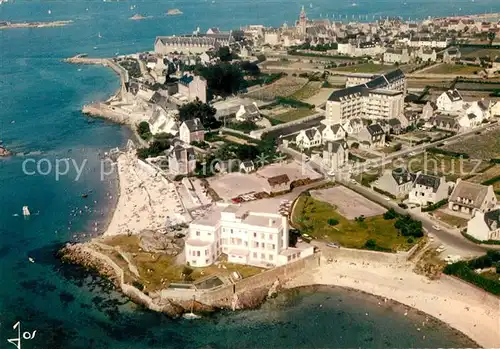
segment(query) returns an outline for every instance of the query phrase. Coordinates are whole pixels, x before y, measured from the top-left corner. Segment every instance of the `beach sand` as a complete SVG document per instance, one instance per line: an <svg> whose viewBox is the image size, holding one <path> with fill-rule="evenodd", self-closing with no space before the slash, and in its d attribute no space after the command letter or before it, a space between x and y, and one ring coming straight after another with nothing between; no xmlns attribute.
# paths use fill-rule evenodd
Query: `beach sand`
<svg viewBox="0 0 500 349"><path fill-rule="evenodd" d="M185 212L175 189L175 185L169 182L159 174L155 174L151 167L142 162L142 166L137 158L134 150L119 155L117 162L117 167L119 182L119 197L116 208L104 236L108 236L120 234L136 234L145 229L155 230L164 228L168 225L173 225L186 222Z"/></svg>
<svg viewBox="0 0 500 349"><path fill-rule="evenodd" d="M500 299L460 280L444 275L438 280L430 280L423 276L413 273L411 265L399 266L369 262L356 262L341 260L328 264L326 260L322 259L320 268L309 275L303 275L287 284L287 287L297 287L311 285L332 285L351 288L396 301L424 312L444 322L463 333L483 347L500 347Z"/></svg>

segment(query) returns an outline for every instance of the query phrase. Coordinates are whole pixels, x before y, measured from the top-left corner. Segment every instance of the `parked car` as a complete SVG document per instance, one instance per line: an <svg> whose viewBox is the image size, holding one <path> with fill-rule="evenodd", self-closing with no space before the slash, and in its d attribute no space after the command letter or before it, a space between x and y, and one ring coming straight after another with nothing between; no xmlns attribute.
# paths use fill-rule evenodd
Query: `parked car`
<svg viewBox="0 0 500 349"><path fill-rule="evenodd" d="M337 244L333 242L328 242L326 246L328 247L335 248L339 248L341 247Z"/></svg>
<svg viewBox="0 0 500 349"><path fill-rule="evenodd" d="M442 229L437 225L433 225L432 228L438 231Z"/></svg>

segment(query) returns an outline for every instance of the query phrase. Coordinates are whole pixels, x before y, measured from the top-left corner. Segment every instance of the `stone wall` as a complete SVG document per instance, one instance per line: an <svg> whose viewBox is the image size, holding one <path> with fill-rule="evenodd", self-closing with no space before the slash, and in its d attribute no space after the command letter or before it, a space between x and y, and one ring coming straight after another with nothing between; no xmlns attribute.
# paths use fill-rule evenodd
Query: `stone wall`
<svg viewBox="0 0 500 349"><path fill-rule="evenodd" d="M381 263L394 264L402 264L407 262L410 257L418 247L418 243L408 251L404 252L390 253L373 251L367 250L344 248L332 248L326 247L322 250L322 254L325 258L330 259L349 259L355 261L369 261Z"/></svg>
<svg viewBox="0 0 500 349"><path fill-rule="evenodd" d="M221 300L232 300L234 295L265 287L269 287L278 279L283 282L296 276L306 270L314 269L319 266L320 254L315 254L291 263L272 269L242 280L233 285L229 285L200 295L200 301L206 304L213 304L218 302Z"/></svg>

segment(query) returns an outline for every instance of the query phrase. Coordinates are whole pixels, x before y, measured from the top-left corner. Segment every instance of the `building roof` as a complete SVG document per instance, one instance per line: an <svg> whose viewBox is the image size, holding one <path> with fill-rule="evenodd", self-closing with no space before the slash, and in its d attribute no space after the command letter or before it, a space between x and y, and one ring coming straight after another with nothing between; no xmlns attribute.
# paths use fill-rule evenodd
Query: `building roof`
<svg viewBox="0 0 500 349"><path fill-rule="evenodd" d="M278 175L267 179L268 182L271 187L278 185L289 183L290 181L289 177L285 174L281 174L283 175Z"/></svg>
<svg viewBox="0 0 500 349"><path fill-rule="evenodd" d="M384 130L382 128L379 124L371 124L366 127L371 136L378 135L384 134Z"/></svg>
<svg viewBox="0 0 500 349"><path fill-rule="evenodd" d="M453 102L462 100L462 96L460 94L457 89L452 89L454 90L449 90L445 92L449 99Z"/></svg>
<svg viewBox="0 0 500 349"><path fill-rule="evenodd" d="M485 222L490 230L495 230L499 228L500 226L500 209L496 209L485 213L484 218Z"/></svg>
<svg viewBox="0 0 500 349"><path fill-rule="evenodd" d="M470 182L464 181L460 181L455 187L451 195L449 200L452 202L457 202L463 205L464 203L459 200L459 198L464 199L471 200L472 202L467 204L475 208L479 208L484 200L487 194L488 190L488 186L486 186Z"/></svg>
<svg viewBox="0 0 500 349"><path fill-rule="evenodd" d="M391 174L395 181L400 185L415 181L415 175L408 171L406 168L401 167L392 170Z"/></svg>
<svg viewBox="0 0 500 349"><path fill-rule="evenodd" d="M199 118L194 118L196 119L185 120L184 123L188 128L190 132L204 131L204 128Z"/></svg>
<svg viewBox="0 0 500 349"><path fill-rule="evenodd" d="M188 85L193 81L194 77L191 75L184 74L178 81L180 81L178 82L184 85Z"/></svg>
<svg viewBox="0 0 500 349"><path fill-rule="evenodd" d="M329 153L338 153L338 152L347 148L347 146L345 143L345 141L327 141L326 143L325 141L324 147L323 149Z"/></svg>
<svg viewBox="0 0 500 349"><path fill-rule="evenodd" d="M401 126L401 122L400 120L396 118L392 118L387 121L390 126L393 127Z"/></svg>
<svg viewBox="0 0 500 349"><path fill-rule="evenodd" d="M176 144L168 153L170 157L174 157L177 161L182 160L184 157L184 152L185 154L187 159L190 160L194 160L195 158L195 153L193 148L191 147L186 147L180 145L180 144Z"/></svg>
<svg viewBox="0 0 500 349"><path fill-rule="evenodd" d="M441 183L441 179L438 177L430 175L423 174L419 174L415 181L415 184L418 184L428 188L432 188L433 192L436 193Z"/></svg>

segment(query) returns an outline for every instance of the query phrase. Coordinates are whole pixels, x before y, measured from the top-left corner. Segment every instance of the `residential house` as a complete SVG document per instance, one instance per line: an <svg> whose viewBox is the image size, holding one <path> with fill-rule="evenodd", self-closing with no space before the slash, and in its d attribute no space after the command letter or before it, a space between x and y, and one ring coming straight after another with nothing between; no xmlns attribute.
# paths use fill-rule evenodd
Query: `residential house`
<svg viewBox="0 0 500 349"><path fill-rule="evenodd" d="M239 169L243 172L248 173L255 171L255 166L252 160L248 160L241 162Z"/></svg>
<svg viewBox="0 0 500 349"><path fill-rule="evenodd" d="M490 109L490 115L494 117L500 117L500 101L498 101L496 102L491 104Z"/></svg>
<svg viewBox="0 0 500 349"><path fill-rule="evenodd" d="M186 98L188 102L194 101L198 99L205 104L207 101L207 83L206 79L200 76L187 73L183 75L178 82L178 93Z"/></svg>
<svg viewBox="0 0 500 349"><path fill-rule="evenodd" d="M339 140L344 139L345 139L346 135L346 132L340 124L327 125L321 124L318 128L321 132L322 138L322 142Z"/></svg>
<svg viewBox="0 0 500 349"><path fill-rule="evenodd" d="M347 134L352 135L358 134L363 128L364 127L362 119L358 118L353 118L346 122L342 127L345 130Z"/></svg>
<svg viewBox="0 0 500 349"><path fill-rule="evenodd" d="M410 55L407 48L390 48L388 49L387 49L383 56L384 63L393 64L397 63L400 64L405 64L410 62Z"/></svg>
<svg viewBox="0 0 500 349"><path fill-rule="evenodd" d="M449 115L448 115L439 114L434 117L433 117L428 120L428 124L432 127L435 127L439 129L455 132L459 132L461 130L461 126L459 122L457 117Z"/></svg>
<svg viewBox="0 0 500 349"><path fill-rule="evenodd" d="M295 141L297 146L302 149L307 149L321 145L322 141L322 139L321 132L316 127L304 130L301 130L296 137Z"/></svg>
<svg viewBox="0 0 500 349"><path fill-rule="evenodd" d="M455 61L459 61L461 57L461 53L459 49L455 47L450 47L450 48L444 51L443 54L443 62L449 64Z"/></svg>
<svg viewBox="0 0 500 349"><path fill-rule="evenodd" d="M193 147L177 144L167 151L169 171L171 175L187 175L194 172L196 167L196 159Z"/></svg>
<svg viewBox="0 0 500 349"><path fill-rule="evenodd" d="M413 57L419 58L424 62L435 62L437 59L437 54L435 49L420 47L419 49L412 52Z"/></svg>
<svg viewBox="0 0 500 349"><path fill-rule="evenodd" d="M230 159L228 160L219 160L215 163L214 168L217 172L222 173L229 173L238 171L242 162L238 159Z"/></svg>
<svg viewBox="0 0 500 349"><path fill-rule="evenodd" d="M434 102L428 101L425 105L422 110L422 119L424 120L428 120L432 117L433 117L436 110L437 110L437 106Z"/></svg>
<svg viewBox="0 0 500 349"><path fill-rule="evenodd" d="M179 132L179 128L177 119L178 117L178 111L170 109L166 110L159 106L155 106L153 110L151 118L148 121L150 128L151 133L154 135L161 133L165 133L170 134L176 136Z"/></svg>
<svg viewBox="0 0 500 349"><path fill-rule="evenodd" d="M405 168L395 168L397 169L388 170L384 171L384 173L372 186L390 194L395 197L398 198L404 197L410 193L413 184L415 180L416 175L410 172Z"/></svg>
<svg viewBox="0 0 500 349"><path fill-rule="evenodd" d="M383 147L385 144L385 138L386 136L384 131L379 124L372 124L363 128L355 137L360 141L360 146L365 147L372 148Z"/></svg>
<svg viewBox="0 0 500 349"><path fill-rule="evenodd" d="M457 112L463 109L463 103L464 105L463 99L461 95L458 90L454 89L453 90L449 90L442 93L437 99L436 103L438 110L448 112Z"/></svg>
<svg viewBox="0 0 500 349"><path fill-rule="evenodd" d="M418 204L424 206L434 204L449 197L449 188L444 177L438 177L430 175L424 174L418 174L414 182L411 190L409 194L409 202L414 204Z"/></svg>
<svg viewBox="0 0 500 349"><path fill-rule="evenodd" d="M240 105L239 109L236 113L236 120L240 122L249 121L255 122L261 119L261 115L258 107L255 101L251 104L245 105Z"/></svg>
<svg viewBox="0 0 500 349"><path fill-rule="evenodd" d="M287 217L274 213L248 211L239 206L223 204L218 204L213 209L206 211L204 216L197 218L189 224L189 232L185 244L185 259L187 264L194 267L205 267L214 263L224 252L229 263L252 265L260 267L272 267L286 264L313 254L315 248L308 244L297 244L295 248L289 247L289 229Z"/></svg>
<svg viewBox="0 0 500 349"><path fill-rule="evenodd" d="M467 228L467 234L478 240L482 241L495 240L500 240L500 209L496 209L491 211L486 212L476 211L473 218L468 221Z"/></svg>
<svg viewBox="0 0 500 349"><path fill-rule="evenodd" d="M290 190L290 186L291 182L289 178L286 174L281 174L283 175L279 175L272 177L268 178L267 181L269 185L269 193L277 193Z"/></svg>
<svg viewBox="0 0 500 349"><path fill-rule="evenodd" d="M337 141L326 141L323 148L323 162L324 168L328 170L333 172L337 171L348 163L348 155L349 155L347 143L341 139Z"/></svg>
<svg viewBox="0 0 500 349"><path fill-rule="evenodd" d="M487 212L495 209L497 202L496 196L492 186L485 186L483 185L465 181L458 179L449 200L449 209L455 211L471 216L473 215L475 211Z"/></svg>
<svg viewBox="0 0 500 349"><path fill-rule="evenodd" d="M386 122L389 124L390 128L390 133L398 135L399 134L403 131L402 126L402 124L400 120L396 118L392 118L394 119L390 119Z"/></svg>
<svg viewBox="0 0 500 349"><path fill-rule="evenodd" d="M204 137L205 131L200 119L196 118L195 119L187 120L182 123L179 130L179 137L184 143L189 144L192 142L204 142Z"/></svg>

